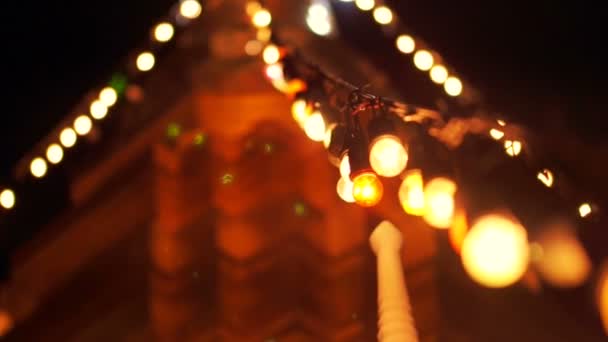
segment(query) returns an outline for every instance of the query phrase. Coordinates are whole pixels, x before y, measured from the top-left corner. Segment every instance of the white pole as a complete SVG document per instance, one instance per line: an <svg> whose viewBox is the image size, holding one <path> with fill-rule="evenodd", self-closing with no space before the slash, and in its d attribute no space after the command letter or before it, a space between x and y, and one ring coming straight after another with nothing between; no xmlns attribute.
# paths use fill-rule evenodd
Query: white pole
<svg viewBox="0 0 608 342"><path fill-rule="evenodd" d="M377 258L378 298L378 340L382 342L417 342L418 338L411 311L411 307L404 278L400 252L402 244L402 236L400 230L388 221L383 221L375 228L370 237L370 244Z"/></svg>

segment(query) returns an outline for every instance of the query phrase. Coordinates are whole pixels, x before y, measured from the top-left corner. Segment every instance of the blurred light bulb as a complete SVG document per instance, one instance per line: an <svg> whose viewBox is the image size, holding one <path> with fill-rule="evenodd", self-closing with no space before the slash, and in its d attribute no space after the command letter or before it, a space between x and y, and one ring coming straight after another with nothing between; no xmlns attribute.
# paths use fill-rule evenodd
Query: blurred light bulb
<svg viewBox="0 0 608 342"><path fill-rule="evenodd" d="M358 8L363 11L368 11L374 8L375 6L375 0L356 0L355 3Z"/></svg>
<svg viewBox="0 0 608 342"><path fill-rule="evenodd" d="M254 13L252 17L252 22L255 27L259 28L266 27L270 25L272 21L272 17L269 11L263 8Z"/></svg>
<svg viewBox="0 0 608 342"><path fill-rule="evenodd" d="M313 17L324 18L329 18L329 12L328 8L321 3L314 3L309 6L308 11L308 15Z"/></svg>
<svg viewBox="0 0 608 342"><path fill-rule="evenodd" d="M312 113L304 122L304 130L306 134L310 139L314 141L319 142L323 141L325 137L326 125L322 114L317 110Z"/></svg>
<svg viewBox="0 0 608 342"><path fill-rule="evenodd" d="M444 84L444 89L447 94L453 97L459 96L462 92L463 88L462 82L456 77L452 76L448 77Z"/></svg>
<svg viewBox="0 0 608 342"><path fill-rule="evenodd" d="M325 135L323 142L323 144L326 149L330 147L332 136L333 131L337 125L336 123L332 123L327 127Z"/></svg>
<svg viewBox="0 0 608 342"><path fill-rule="evenodd" d="M353 195L355 202L361 206L366 207L374 206L379 203L383 195L383 186L376 174L369 172L365 172L356 176L353 181Z"/></svg>
<svg viewBox="0 0 608 342"><path fill-rule="evenodd" d="M311 16L307 16L306 21L307 25L312 32L320 36L325 36L329 35L332 31L332 26L329 18L320 18Z"/></svg>
<svg viewBox="0 0 608 342"><path fill-rule="evenodd" d="M311 114L311 109L306 100L302 99L298 99L293 102L291 109L294 120L298 123L300 127L303 127L306 120Z"/></svg>
<svg viewBox="0 0 608 342"><path fill-rule="evenodd" d="M274 63L276 64L267 65L266 68L266 75L270 80L275 81L284 80L283 67L281 63Z"/></svg>
<svg viewBox="0 0 608 342"><path fill-rule="evenodd" d="M105 118L108 112L108 109L101 101L97 100L93 102L92 102L90 106L90 113L92 117L98 120Z"/></svg>
<svg viewBox="0 0 608 342"><path fill-rule="evenodd" d="M584 203L579 206L579 216L583 218L588 216L588 215L592 213L592 208L590 204L588 203Z"/></svg>
<svg viewBox="0 0 608 342"><path fill-rule="evenodd" d="M75 130L77 134L82 136L86 135L91 132L92 126L92 120L86 115L82 115L78 117L77 117L74 122L74 130Z"/></svg>
<svg viewBox="0 0 608 342"><path fill-rule="evenodd" d="M106 87L101 90L99 95L99 99L106 107L110 107L114 105L117 101L118 97L117 92L111 87Z"/></svg>
<svg viewBox="0 0 608 342"><path fill-rule="evenodd" d="M386 25L390 24L393 20L393 14L391 10L388 7L384 6L379 6L374 9L373 16L376 22L382 25Z"/></svg>
<svg viewBox="0 0 608 342"><path fill-rule="evenodd" d="M396 45L399 51L400 51L405 54L411 54L415 49L415 41L411 36L407 35L401 35L397 38L396 43Z"/></svg>
<svg viewBox="0 0 608 342"><path fill-rule="evenodd" d="M498 141L504 137L504 132L500 130L492 128L489 133L490 133L490 135L493 139Z"/></svg>
<svg viewBox="0 0 608 342"><path fill-rule="evenodd" d="M75 131L71 128L67 127L69 128L64 128L60 134L60 135L59 139L61 143L65 148L69 148L74 146L77 140L77 135Z"/></svg>
<svg viewBox="0 0 608 342"><path fill-rule="evenodd" d="M456 208L456 209L453 221L448 233L450 243L454 251L459 254L461 253L463 243L468 231L468 222L466 212L462 207Z"/></svg>
<svg viewBox="0 0 608 342"><path fill-rule="evenodd" d="M504 147L506 152L508 156L514 157L520 154L522 147L521 142L517 141L506 140L504 143Z"/></svg>
<svg viewBox="0 0 608 342"><path fill-rule="evenodd" d="M248 16L252 16L258 11L261 9L262 9L262 5L257 1L248 1L245 8Z"/></svg>
<svg viewBox="0 0 608 342"><path fill-rule="evenodd" d="M167 22L163 22L156 25L156 26L154 30L154 38L159 42L167 42L172 39L175 30L174 29L173 25Z"/></svg>
<svg viewBox="0 0 608 342"><path fill-rule="evenodd" d="M408 159L408 155L406 150L399 138L393 135L388 134L376 138L372 143L370 150L369 158L372 169L380 176L389 177L394 177L400 174L405 169Z"/></svg>
<svg viewBox="0 0 608 342"><path fill-rule="evenodd" d="M458 186L451 180L446 178L439 177L431 180L424 188L425 201L425 207L424 220L430 225L436 228L445 229L450 228L453 220L455 207L455 201L454 196Z"/></svg>
<svg viewBox="0 0 608 342"><path fill-rule="evenodd" d="M537 179L546 186L550 188L552 187L554 180L553 174L550 170L546 169L541 170L537 175Z"/></svg>
<svg viewBox="0 0 608 342"><path fill-rule="evenodd" d="M342 178L350 179L350 175L351 171L350 166L350 162L348 154L344 154L340 162L339 169Z"/></svg>
<svg viewBox="0 0 608 342"><path fill-rule="evenodd" d="M354 197L353 196L353 182L348 178L341 177L337 183L337 192L340 198L344 201L348 203L354 203L355 201Z"/></svg>
<svg viewBox="0 0 608 342"><path fill-rule="evenodd" d="M431 68L430 73L430 77L433 82L438 84L442 84L445 83L448 77L448 72L446 68L442 65L435 65Z"/></svg>
<svg viewBox="0 0 608 342"><path fill-rule="evenodd" d="M15 195L13 191L9 189L4 189L0 194L0 206L1 206L5 209L11 209L15 206L16 199Z"/></svg>
<svg viewBox="0 0 608 342"><path fill-rule="evenodd" d="M279 49L276 45L272 44L270 44L264 48L263 55L263 59L266 64L274 64L278 62L281 56L280 50Z"/></svg>
<svg viewBox="0 0 608 342"><path fill-rule="evenodd" d="M30 166L30 170L32 175L37 178L41 178L42 177L46 174L47 170L47 164L45 160L39 157L36 158L31 161Z"/></svg>
<svg viewBox="0 0 608 342"><path fill-rule="evenodd" d="M608 335L608 264L602 265L602 269L598 278L598 282L596 290L597 296L598 307L604 328L607 335Z"/></svg>
<svg viewBox="0 0 608 342"><path fill-rule="evenodd" d="M414 63L417 68L422 71L427 71L431 69L433 65L434 61L433 55L428 51L426 50L418 50L414 55Z"/></svg>
<svg viewBox="0 0 608 342"><path fill-rule="evenodd" d="M138 56L136 60L136 65L138 70L144 72L146 72L150 70L154 67L155 63L155 59L154 55L150 52L143 52L138 55Z"/></svg>
<svg viewBox="0 0 608 342"><path fill-rule="evenodd" d="M467 273L477 282L482 285L494 288L505 287L511 285L520 279L527 269L529 258L528 240L526 230L519 224L510 219L500 215L486 215L477 220L469 232L462 245L462 263Z"/></svg>
<svg viewBox="0 0 608 342"><path fill-rule="evenodd" d="M194 19L198 17L201 13L202 11L202 7L200 3L198 1L194 0L184 0L180 5L180 14L184 17L188 19Z"/></svg>
<svg viewBox="0 0 608 342"><path fill-rule="evenodd" d="M263 46L261 42L257 40L249 40L245 45L244 49L247 55L252 56L258 55L262 50Z"/></svg>
<svg viewBox="0 0 608 342"><path fill-rule="evenodd" d="M270 28L266 27L261 27L263 28L258 28L256 35L257 40L258 40L265 43L269 41L272 35L272 31Z"/></svg>
<svg viewBox="0 0 608 342"><path fill-rule="evenodd" d="M422 173L420 169L413 169L406 172L398 193L399 199L402 207L407 214L418 216L422 216L424 213L425 204Z"/></svg>
<svg viewBox="0 0 608 342"><path fill-rule="evenodd" d="M505 125L506 127L506 122L503 120L499 120L501 119L497 120L497 122L499 125L504 127Z"/></svg>
<svg viewBox="0 0 608 342"><path fill-rule="evenodd" d="M61 162L63 158L64 154L63 150L61 146L57 144L51 144L47 149L46 154L47 160L52 164L57 164Z"/></svg>

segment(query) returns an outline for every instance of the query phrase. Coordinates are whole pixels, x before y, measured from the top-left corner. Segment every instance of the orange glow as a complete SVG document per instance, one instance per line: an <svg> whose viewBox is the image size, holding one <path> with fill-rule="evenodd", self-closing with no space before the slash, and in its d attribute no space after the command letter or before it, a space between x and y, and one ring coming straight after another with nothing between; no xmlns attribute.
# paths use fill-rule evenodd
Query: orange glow
<svg viewBox="0 0 608 342"><path fill-rule="evenodd" d="M517 141L506 140L504 143L504 147L507 154L508 155L512 157L518 156L521 152L522 148L522 146L521 142Z"/></svg>
<svg viewBox="0 0 608 342"><path fill-rule="evenodd" d="M136 66L139 71L145 72L149 71L154 67L155 63L155 59L154 55L150 52L146 51L139 54L136 60Z"/></svg>
<svg viewBox="0 0 608 342"><path fill-rule="evenodd" d="M399 51L400 51L405 54L410 54L414 51L416 46L415 41L411 36L407 35L401 35L397 38L396 43L396 45Z"/></svg>
<svg viewBox="0 0 608 342"><path fill-rule="evenodd" d="M353 187L354 185L352 181L348 178L341 177L338 182L337 185L336 190L340 198L344 201L348 203L353 203L356 201L355 200L353 196Z"/></svg>
<svg viewBox="0 0 608 342"><path fill-rule="evenodd" d="M466 271L475 281L484 286L495 288L505 287L513 284L521 278L527 270L529 255L527 232L521 225L513 220L502 215L493 214L480 217L474 224L464 240L461 253L462 263Z"/></svg>
<svg viewBox="0 0 608 342"><path fill-rule="evenodd" d="M369 172L365 172L355 177L353 181L353 196L356 203L364 207L368 207L375 206L381 199L383 195L383 186L376 174Z"/></svg>
<svg viewBox="0 0 608 342"><path fill-rule="evenodd" d="M391 10L388 7L384 6L379 6L374 9L373 16L376 22L382 25L386 25L390 24L393 20L393 14Z"/></svg>
<svg viewBox="0 0 608 342"><path fill-rule="evenodd" d="M407 170L398 192L399 199L402 207L407 214L418 216L424 215L424 195L422 171L419 169Z"/></svg>
<svg viewBox="0 0 608 342"><path fill-rule="evenodd" d="M400 174L406 167L408 159L408 155L406 150L399 138L393 135L388 134L379 137L374 140L371 145L369 157L370 163L372 168L378 175L386 177L394 177Z"/></svg>
<svg viewBox="0 0 608 342"><path fill-rule="evenodd" d="M92 127L92 123L91 119L87 116L86 115L82 115L78 117L77 117L74 122L74 130L75 130L77 134L82 136L86 135L91 132Z"/></svg>
<svg viewBox="0 0 608 342"><path fill-rule="evenodd" d="M63 150L61 146L57 144L51 144L47 149L46 154L47 160L52 164L57 164L61 162L63 158L64 154Z"/></svg>
<svg viewBox="0 0 608 342"><path fill-rule="evenodd" d="M10 189L4 189L0 194L0 206L1 206L5 209L12 209L14 206L16 201L16 197L14 192Z"/></svg>
<svg viewBox="0 0 608 342"><path fill-rule="evenodd" d="M75 131L71 128L67 127L69 128L64 128L60 134L59 138L61 143L65 148L69 148L74 146L77 140L77 135Z"/></svg>
<svg viewBox="0 0 608 342"><path fill-rule="evenodd" d="M110 107L114 105L117 102L118 96L115 90L111 87L106 87L101 90L99 95L99 99L106 107Z"/></svg>
<svg viewBox="0 0 608 342"><path fill-rule="evenodd" d="M252 16L258 11L262 9L262 8L261 4L257 1L249 1L246 3L246 7L245 7L247 15Z"/></svg>
<svg viewBox="0 0 608 342"><path fill-rule="evenodd" d="M438 84L442 84L447 80L448 76L448 72L446 68L442 65L436 65L431 68L430 73L430 77L433 82Z"/></svg>
<svg viewBox="0 0 608 342"><path fill-rule="evenodd" d="M351 171L350 167L350 163L348 154L345 154L341 159L339 167L340 175L344 178L350 179L350 175Z"/></svg>
<svg viewBox="0 0 608 342"><path fill-rule="evenodd" d="M42 158L38 157L34 159L33 159L31 163L30 164L30 171L33 176L37 178L41 178L44 177L47 171L47 164L45 160Z"/></svg>
<svg viewBox="0 0 608 342"><path fill-rule="evenodd" d="M188 19L194 19L201 15L202 10L202 6L201 5L198 1L194 0L184 0L180 5L180 14L184 17Z"/></svg>
<svg viewBox="0 0 608 342"><path fill-rule="evenodd" d="M13 319L11 315L8 311L2 310L0 310L0 338L1 338L9 333L12 329L14 324Z"/></svg>
<svg viewBox="0 0 608 342"><path fill-rule="evenodd" d="M278 63L274 63L276 64L267 65L266 68L266 75L270 80L275 81L284 81L283 76L283 69L282 64Z"/></svg>
<svg viewBox="0 0 608 342"><path fill-rule="evenodd" d="M462 93L463 89L463 87L462 83L459 78L452 76L447 78L444 84L444 89L446 93L450 96L454 97L458 96Z"/></svg>
<svg viewBox="0 0 608 342"><path fill-rule="evenodd" d="M296 99L292 104L291 110L293 119L297 122L300 127L303 127L306 120L311 114L312 110L305 99Z"/></svg>
<svg viewBox="0 0 608 342"><path fill-rule="evenodd" d="M285 93L291 97L307 89L307 87L306 82L300 79L293 79L289 81L288 80L284 93Z"/></svg>
<svg viewBox="0 0 608 342"><path fill-rule="evenodd" d="M267 46L266 46L263 51L263 59L266 64L272 64L276 63L280 60L281 56L281 53L279 49L276 45L272 44L271 44Z"/></svg>
<svg viewBox="0 0 608 342"><path fill-rule="evenodd" d="M332 123L327 127L325 135L323 142L324 147L327 149L331 143L331 140L333 131L337 125L338 124Z"/></svg>
<svg viewBox="0 0 608 342"><path fill-rule="evenodd" d="M272 32L270 28L266 27L261 27L263 28L258 28L256 35L257 40L258 40L265 43L269 41L272 35Z"/></svg>
<svg viewBox="0 0 608 342"><path fill-rule="evenodd" d="M597 291L597 295L598 307L603 324L606 333L608 336L608 263L605 263L603 267L600 275L598 280Z"/></svg>
<svg viewBox="0 0 608 342"><path fill-rule="evenodd" d="M265 9L262 8L255 12L253 16L252 17L252 22L255 27L259 28L266 27L270 25L272 21L272 17L269 11Z"/></svg>
<svg viewBox="0 0 608 342"><path fill-rule="evenodd" d="M500 130L492 128L489 133L490 133L490 135L493 139L498 141L504 137L504 132Z"/></svg>
<svg viewBox="0 0 608 342"><path fill-rule="evenodd" d="M454 217L452 225L449 229L448 236L449 234L449 240L452 247L456 253L460 254L464 240L468 232L468 222L465 210L461 208L457 208Z"/></svg>
<svg viewBox="0 0 608 342"><path fill-rule="evenodd" d="M418 50L414 55L414 63L417 68L422 71L427 71L431 69L434 63L434 59L433 56L429 51L425 50Z"/></svg>
<svg viewBox="0 0 608 342"><path fill-rule="evenodd" d="M451 180L446 178L438 177L439 178L432 179L426 186L424 190L425 200L425 207L424 220L430 225L436 228L444 229L451 228L455 207L455 201L454 196L456 192L457 188L456 184Z"/></svg>
<svg viewBox="0 0 608 342"><path fill-rule="evenodd" d="M553 174L550 170L546 169L541 170L537 175L537 179L546 186L550 188L552 187L554 180Z"/></svg>
<svg viewBox="0 0 608 342"><path fill-rule="evenodd" d="M258 55L262 50L263 46L261 42L257 40L250 40L245 44L244 49L247 55L252 56Z"/></svg>
<svg viewBox="0 0 608 342"><path fill-rule="evenodd" d="M157 25L154 30L154 38L159 42L168 42L173 36L175 31L173 25L167 22L162 22Z"/></svg>
<svg viewBox="0 0 608 342"><path fill-rule="evenodd" d="M304 123L304 130L307 136L313 141L317 142L321 142L325 139L326 127L325 121L321 112L317 110L307 117Z"/></svg>

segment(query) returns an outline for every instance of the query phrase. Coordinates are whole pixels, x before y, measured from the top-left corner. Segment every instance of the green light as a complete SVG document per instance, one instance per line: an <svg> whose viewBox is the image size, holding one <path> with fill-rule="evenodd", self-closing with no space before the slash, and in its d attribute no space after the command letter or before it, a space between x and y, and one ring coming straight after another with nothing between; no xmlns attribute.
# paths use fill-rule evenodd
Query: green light
<svg viewBox="0 0 608 342"><path fill-rule="evenodd" d="M229 173L225 173L221 178L221 183L224 185L229 185L233 183L235 178L233 174Z"/></svg>
<svg viewBox="0 0 608 342"><path fill-rule="evenodd" d="M173 140L177 138L181 133L181 127L179 124L175 123L170 123L167 128L167 132L166 133L168 138Z"/></svg>
<svg viewBox="0 0 608 342"><path fill-rule="evenodd" d="M109 84L117 93L120 97L123 94L126 89L128 81L126 76L120 73L116 73L114 74L113 74L109 83Z"/></svg>
<svg viewBox="0 0 608 342"><path fill-rule="evenodd" d="M204 145L207 139L207 138L206 134L202 133L199 133L195 135L193 139L193 144L198 147L200 147Z"/></svg>
<svg viewBox="0 0 608 342"><path fill-rule="evenodd" d="M295 215L300 217L305 216L307 212L307 208L305 204L299 201L294 203L294 211Z"/></svg>

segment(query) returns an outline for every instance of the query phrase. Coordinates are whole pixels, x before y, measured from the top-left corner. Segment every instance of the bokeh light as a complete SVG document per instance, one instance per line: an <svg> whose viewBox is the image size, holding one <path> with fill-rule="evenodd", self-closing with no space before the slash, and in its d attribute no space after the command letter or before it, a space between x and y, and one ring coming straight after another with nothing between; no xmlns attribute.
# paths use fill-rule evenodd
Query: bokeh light
<svg viewBox="0 0 608 342"><path fill-rule="evenodd" d="M16 200L15 192L10 189L4 189L0 194L0 206L1 206L5 209L11 209L15 206Z"/></svg>
<svg viewBox="0 0 608 342"><path fill-rule="evenodd" d="M423 71L427 71L431 69L434 63L434 59L432 54L429 51L425 50L418 50L414 55L414 64L419 70Z"/></svg>
<svg viewBox="0 0 608 342"><path fill-rule="evenodd" d="M492 138L493 139L498 141L504 137L504 132L498 129L492 128L489 132L489 133Z"/></svg>
<svg viewBox="0 0 608 342"><path fill-rule="evenodd" d="M390 134L377 137L372 143L370 149L369 160L372 168L378 175L386 177L394 177L400 174L406 167L408 159L408 155L406 150L399 138Z"/></svg>
<svg viewBox="0 0 608 342"><path fill-rule="evenodd" d="M403 180L400 186L398 194L400 203L405 212L408 214L416 216L423 216L425 205L422 170L418 169L407 170L404 176Z"/></svg>
<svg viewBox="0 0 608 342"><path fill-rule="evenodd" d="M74 124L74 129L78 135L82 136L86 135L91 132L92 126L92 120L86 115L80 115L75 119Z"/></svg>
<svg viewBox="0 0 608 342"><path fill-rule="evenodd" d="M430 73L430 77L433 82L438 84L442 84L445 83L448 77L448 72L445 66L441 65L435 65L431 68Z"/></svg>
<svg viewBox="0 0 608 342"><path fill-rule="evenodd" d="M91 103L90 108L90 113L93 118L99 120L105 118L108 112L108 108L99 100L96 100Z"/></svg>
<svg viewBox="0 0 608 342"><path fill-rule="evenodd" d="M150 71L154 66L155 64L155 59L154 55L150 52L146 51L139 54L136 60L136 65L138 70L144 72Z"/></svg>
<svg viewBox="0 0 608 342"><path fill-rule="evenodd" d="M30 164L30 171L33 176L37 178L41 178L44 177L47 171L47 165L46 161L42 158L38 157L35 157Z"/></svg>
<svg viewBox="0 0 608 342"><path fill-rule="evenodd" d="M317 142L321 142L325 139L326 126L325 121L321 112L317 110L313 112L310 116L307 117L304 123L304 130L307 136L312 140Z"/></svg>
<svg viewBox="0 0 608 342"><path fill-rule="evenodd" d="M388 7L384 6L380 6L375 8L373 12L373 16L376 22L382 25L386 25L390 24L393 20L393 14L391 10Z"/></svg>
<svg viewBox="0 0 608 342"><path fill-rule="evenodd" d="M344 201L348 203L353 203L356 201L355 200L353 196L353 187L354 185L352 181L348 178L341 177L338 181L337 183L336 190L340 198Z"/></svg>
<svg viewBox="0 0 608 342"><path fill-rule="evenodd" d="M591 214L592 212L592 208L590 204L588 203L584 203L580 205L578 210L579 212L580 217L584 218Z"/></svg>
<svg viewBox="0 0 608 342"><path fill-rule="evenodd" d="M264 48L263 53L263 59L266 64L273 64L278 62L281 56L280 50L277 46L273 44L269 44Z"/></svg>
<svg viewBox="0 0 608 342"><path fill-rule="evenodd" d="M608 262L605 262L602 266L598 280L596 292L597 294L597 303L600 314L606 334L608 335Z"/></svg>
<svg viewBox="0 0 608 342"><path fill-rule="evenodd" d="M425 201L424 199L425 205L424 220L430 225L436 228L445 229L450 228L454 216L455 206L455 199L454 197L457 190L456 184L450 179L441 177L437 177L428 182L424 189Z"/></svg>
<svg viewBox="0 0 608 342"><path fill-rule="evenodd" d="M77 139L77 135L75 131L71 128L67 127L68 128L64 128L60 134L59 139L61 143L65 148L69 148L74 146L76 143Z"/></svg>
<svg viewBox="0 0 608 342"><path fill-rule="evenodd" d="M173 25L167 22L162 22L157 25L154 29L154 38L159 42L167 42L171 40L173 36L175 31Z"/></svg>
<svg viewBox="0 0 608 342"><path fill-rule="evenodd" d="M262 50L263 49L263 45L260 41L256 40L250 40L245 44L244 49L246 54L250 56L255 56L259 54Z"/></svg>
<svg viewBox="0 0 608 342"><path fill-rule="evenodd" d="M99 95L99 99L106 107L110 107L114 105L117 102L118 96L117 92L111 87L106 87L101 90Z"/></svg>
<svg viewBox="0 0 608 342"><path fill-rule="evenodd" d="M307 25L312 32L318 35L323 36L329 35L332 31L332 25L331 21L330 12L328 8L322 3L314 3L308 8L306 20Z"/></svg>
<svg viewBox="0 0 608 342"><path fill-rule="evenodd" d="M398 50L405 54L410 54L414 51L416 46L414 38L408 35L400 35L396 40L396 45L398 49Z"/></svg>
<svg viewBox="0 0 608 342"><path fill-rule="evenodd" d="M537 179L546 186L550 188L552 187L554 182L554 178L553 174L550 170L546 169L542 169L537 175Z"/></svg>
<svg viewBox="0 0 608 342"><path fill-rule="evenodd" d="M201 5L198 1L194 0L184 0L180 5L179 11L180 11L181 16L182 16L188 19L194 19L201 15L202 10L202 6Z"/></svg>
<svg viewBox="0 0 608 342"><path fill-rule="evenodd" d="M353 180L353 196L357 204L364 207L369 207L374 206L382 200L383 192L383 186L377 175L371 172L365 172L356 176Z"/></svg>
<svg viewBox="0 0 608 342"><path fill-rule="evenodd" d="M375 0L356 0L355 3L358 8L363 11L368 11L374 8L375 6Z"/></svg>
<svg viewBox="0 0 608 342"><path fill-rule="evenodd" d="M504 147L506 152L508 156L513 157L518 156L521 152L522 148L522 144L518 141L506 140L504 143Z"/></svg>
<svg viewBox="0 0 608 342"><path fill-rule="evenodd" d="M263 8L255 12L253 16L252 17L252 22L255 27L259 28L266 27L270 25L272 21L272 17L269 11Z"/></svg>
<svg viewBox="0 0 608 342"><path fill-rule="evenodd" d="M59 144L52 144L47 148L46 152L46 156L48 161L52 164L57 164L61 162L63 158L64 154L63 149Z"/></svg>
<svg viewBox="0 0 608 342"><path fill-rule="evenodd" d="M463 87L462 82L457 77L451 76L449 77L448 77L444 84L444 89L446 93L450 96L454 97L458 96L462 93Z"/></svg>
<svg viewBox="0 0 608 342"><path fill-rule="evenodd" d="M279 81L283 80L284 75L283 74L283 67L281 63L274 63L276 64L267 65L265 71L268 78L273 81Z"/></svg>
<svg viewBox="0 0 608 342"><path fill-rule="evenodd" d="M300 127L303 127L306 120L311 114L311 108L305 99L296 99L292 104L291 110L293 119L297 122Z"/></svg>

